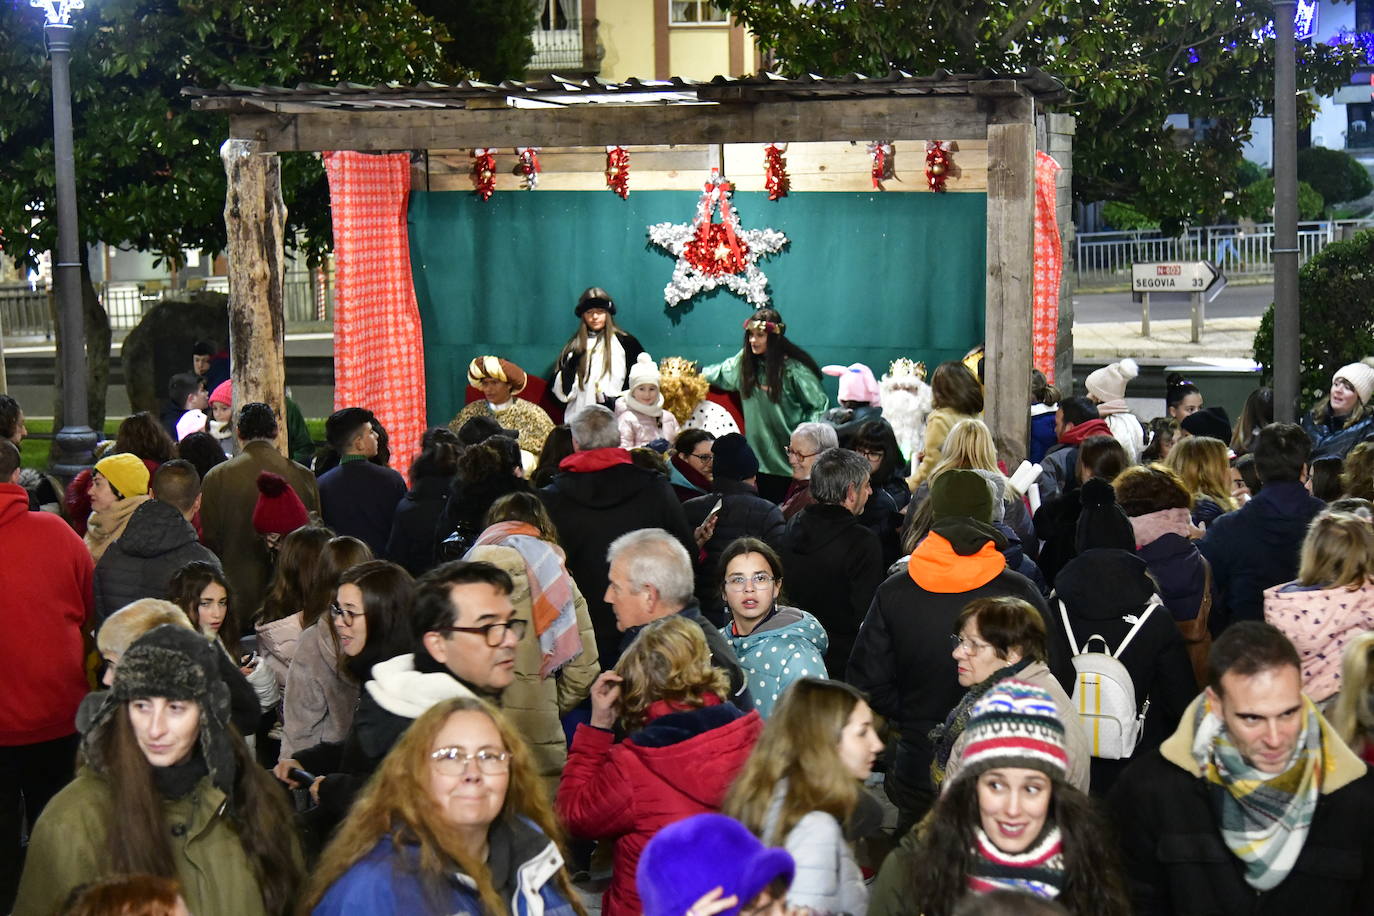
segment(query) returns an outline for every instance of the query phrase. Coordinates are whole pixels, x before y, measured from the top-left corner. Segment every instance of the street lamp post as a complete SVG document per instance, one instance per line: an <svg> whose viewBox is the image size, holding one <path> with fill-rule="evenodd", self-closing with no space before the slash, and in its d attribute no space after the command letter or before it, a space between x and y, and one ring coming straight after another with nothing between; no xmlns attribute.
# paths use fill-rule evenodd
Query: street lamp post
<svg viewBox="0 0 1374 916"><path fill-rule="evenodd" d="M1275 193L1273 258L1275 274L1275 293L1273 346L1274 386L1274 419L1282 422L1294 422L1299 392L1300 360L1298 295L1297 178L1296 174L1297 134L1294 14L1297 0L1277 0L1274 4L1275 50L1275 97L1272 135Z"/></svg>
<svg viewBox="0 0 1374 916"><path fill-rule="evenodd" d="M74 28L70 23L71 12L83 8L85 0L30 0L30 4L46 13L45 38L52 67L55 173L58 239L53 275L61 340L61 367L63 390L62 426L55 436L60 455L53 469L58 476L69 479L91 464L97 434L88 426L88 400L77 210L75 184L70 78L70 58Z"/></svg>

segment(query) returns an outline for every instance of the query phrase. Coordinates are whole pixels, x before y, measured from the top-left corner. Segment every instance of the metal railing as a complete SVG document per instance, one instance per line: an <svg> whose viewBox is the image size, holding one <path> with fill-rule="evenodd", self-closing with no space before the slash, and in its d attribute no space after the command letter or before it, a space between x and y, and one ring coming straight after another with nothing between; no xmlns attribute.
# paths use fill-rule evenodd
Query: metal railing
<svg viewBox="0 0 1374 916"><path fill-rule="evenodd" d="M52 339L53 331L49 292L42 288L34 290L27 283L0 284L0 329L6 337L19 337ZM112 331L126 332L137 326L148 309L164 299L175 296L185 290L172 288L167 280L155 280L114 282L98 285L97 293L109 316ZM284 281L284 316L288 327L332 321L333 288L322 274L319 279L309 272L292 272ZM193 278L187 289L204 289L227 293L227 277Z"/></svg>
<svg viewBox="0 0 1374 916"><path fill-rule="evenodd" d="M1139 262L1208 260L1217 265L1231 278L1273 276L1273 223L1246 226L1222 225L1191 228L1178 237L1164 237L1156 230L1082 233L1075 235L1074 274L1077 285L1087 286L1129 283L1132 263ZM1301 262L1305 262L1328 245L1347 236L1351 230L1374 227L1374 220L1299 222L1298 242Z"/></svg>
<svg viewBox="0 0 1374 916"><path fill-rule="evenodd" d="M536 0L539 13L537 24L532 36L535 52L527 68L532 70L582 69L585 65L580 0Z"/></svg>

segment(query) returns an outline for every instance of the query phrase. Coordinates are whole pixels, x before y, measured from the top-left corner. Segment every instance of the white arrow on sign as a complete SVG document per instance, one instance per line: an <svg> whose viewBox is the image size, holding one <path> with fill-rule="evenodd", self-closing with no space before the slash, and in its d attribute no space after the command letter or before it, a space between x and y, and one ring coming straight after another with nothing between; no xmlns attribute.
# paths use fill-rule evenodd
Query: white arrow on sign
<svg viewBox="0 0 1374 916"><path fill-rule="evenodd" d="M1133 263L1132 268L1132 291L1137 292L1205 292L1222 276L1219 270L1208 261Z"/></svg>

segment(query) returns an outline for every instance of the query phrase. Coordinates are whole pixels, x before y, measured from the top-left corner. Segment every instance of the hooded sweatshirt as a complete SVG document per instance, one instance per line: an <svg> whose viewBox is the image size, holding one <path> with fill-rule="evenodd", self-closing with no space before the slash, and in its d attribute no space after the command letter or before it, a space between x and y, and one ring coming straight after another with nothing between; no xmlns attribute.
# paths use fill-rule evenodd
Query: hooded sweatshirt
<svg viewBox="0 0 1374 916"><path fill-rule="evenodd" d="M1302 585L1295 581L1267 589L1264 593L1264 619L1282 631L1297 648L1302 665L1303 691L1319 704L1340 691L1343 652L1348 642L1365 631L1374 629L1374 583L1367 582L1354 590L1343 587L1325 588Z"/></svg>
<svg viewBox="0 0 1374 916"><path fill-rule="evenodd" d="M102 620L132 601L142 598L162 598L166 596L172 575L189 562L202 561L220 568L220 561L210 550L199 543L195 530L176 508L167 502L151 499L136 507L130 517L122 535L104 551L95 568L95 597L97 618Z"/></svg>
<svg viewBox="0 0 1374 916"><path fill-rule="evenodd" d="M823 627L813 615L795 608L782 606L778 608L748 635L738 635L733 620L719 630L735 652L746 674L756 709L765 720L769 717L783 691L795 681L805 677L826 678L827 674L823 656L829 644L829 639Z"/></svg>

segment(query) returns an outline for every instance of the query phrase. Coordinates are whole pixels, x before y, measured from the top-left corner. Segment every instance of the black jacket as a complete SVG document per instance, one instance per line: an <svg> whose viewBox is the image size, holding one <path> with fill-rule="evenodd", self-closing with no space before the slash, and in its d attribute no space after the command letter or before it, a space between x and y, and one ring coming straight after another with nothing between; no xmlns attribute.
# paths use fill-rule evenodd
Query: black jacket
<svg viewBox="0 0 1374 916"><path fill-rule="evenodd" d="M1319 423L1310 412L1301 419L1301 425L1312 441L1313 447L1309 460L1313 461L1322 457L1344 457L1356 444L1374 439L1374 414L1367 415L1349 427L1338 428L1329 420Z"/></svg>
<svg viewBox="0 0 1374 916"><path fill-rule="evenodd" d="M95 607L97 618L101 621L127 604L141 598L167 598L170 579L185 564L194 561L205 561L220 569L220 560L198 541L195 529L172 504L153 499L145 502L133 512L123 534L105 552L95 567L94 578Z"/></svg>
<svg viewBox="0 0 1374 916"><path fill-rule="evenodd" d="M595 470L562 470L550 485L537 491L559 532L559 541L566 554L566 566L586 600L600 653L603 667L614 665L620 636L613 613L605 600L609 567L606 555L610 545L619 536L643 528L661 527L678 538L691 556L696 556L696 545L681 505L667 480L657 473L629 463L627 453L623 462L597 466L616 457L575 458L624 451L619 449L600 449L576 453L564 462Z"/></svg>
<svg viewBox="0 0 1374 916"><path fill-rule="evenodd" d="M825 657L827 671L836 679L842 679L857 634L885 572L878 537L847 509L837 505L811 504L791 519L784 533L780 553L784 570L784 590L788 604L813 613L831 638Z"/></svg>
<svg viewBox="0 0 1374 916"><path fill-rule="evenodd" d="M405 480L394 470L363 459L342 463L319 477L318 482L323 520L336 534L352 536L364 541L376 556L384 556L397 505L406 492Z"/></svg>
<svg viewBox="0 0 1374 916"><path fill-rule="evenodd" d="M718 626L724 624L724 603L721 591L722 572L718 562L728 546L739 537L760 538L776 550L780 544L785 525L781 510L777 505L759 497L756 489L748 484L728 478L717 477L714 482L715 493L689 499L683 505L688 525L693 530L700 526L718 500L722 501L713 536L706 542L695 564L695 594L705 616Z"/></svg>
<svg viewBox="0 0 1374 916"><path fill-rule="evenodd" d="M1076 543L1077 525L1082 509L1080 488L1076 486L1043 503L1034 515L1033 522L1036 535L1041 542L1037 564L1047 583L1053 588L1058 573L1077 553Z"/></svg>
<svg viewBox="0 0 1374 916"><path fill-rule="evenodd" d="M1220 791L1184 767L1192 734L1190 707L1178 732L1160 748L1137 758L1117 782L1108 800L1121 849L1121 859L1136 916L1319 916L1367 916L1374 908L1374 780L1363 768L1332 731L1326 734L1341 761L1329 772L1304 844L1290 875L1274 889L1259 893L1245 882L1243 864L1223 842L1209 791Z"/></svg>
<svg viewBox="0 0 1374 916"><path fill-rule="evenodd" d="M1087 651L1086 641L1093 635L1102 636L1107 648L1094 639L1091 650L1115 653L1134 623L1124 617L1142 613L1157 590L1144 561L1135 553L1121 549L1098 548L1085 551L1063 567L1056 581L1056 594L1066 607L1078 650ZM1138 710L1149 699L1144 735L1136 751L1136 757L1156 748L1176 726L1185 708L1197 696L1198 689L1184 642L1166 606L1155 609L1118 659L1127 669L1135 690ZM1091 786L1094 794L1105 794L1125 766L1125 762L1093 758ZM1057 602L1051 602L1050 612L1058 615Z"/></svg>
<svg viewBox="0 0 1374 916"><path fill-rule="evenodd" d="M436 548L440 538L438 527L448 501L451 477L420 477L413 481L411 489L397 504L385 553L386 557L402 566L415 577L436 566Z"/></svg>
<svg viewBox="0 0 1374 916"><path fill-rule="evenodd" d="M1195 619L1200 610L1206 584L1206 563L1194 541L1172 532L1160 536L1150 543L1139 547L1137 555L1144 560L1157 586L1157 591L1176 621L1185 621ZM1214 582L1211 588L1215 600L1217 588Z"/></svg>
<svg viewBox="0 0 1374 916"><path fill-rule="evenodd" d="M1239 620L1263 620L1263 589L1296 578L1301 547L1310 521L1326 506L1322 501L1310 495L1300 482L1277 482L1268 484L1240 509L1217 519L1199 543L1199 551L1210 563L1220 598L1209 619L1209 627L1215 634L1228 623Z"/></svg>

